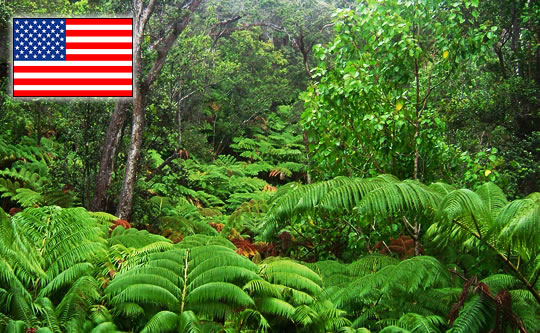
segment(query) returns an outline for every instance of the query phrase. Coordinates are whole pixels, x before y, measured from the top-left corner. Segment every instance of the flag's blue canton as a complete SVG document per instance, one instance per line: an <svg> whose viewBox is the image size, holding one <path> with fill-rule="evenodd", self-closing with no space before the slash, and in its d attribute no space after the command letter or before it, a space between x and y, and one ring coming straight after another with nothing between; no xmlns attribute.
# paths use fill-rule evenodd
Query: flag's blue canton
<svg viewBox="0 0 540 333"><path fill-rule="evenodd" d="M18 61L22 60L35 61L39 60L48 61L61 61L66 59L66 36L65 27L66 29L65 19L60 19L56 18L50 19L22 18L24 19L14 19L13 30L13 48L14 60Z"/></svg>

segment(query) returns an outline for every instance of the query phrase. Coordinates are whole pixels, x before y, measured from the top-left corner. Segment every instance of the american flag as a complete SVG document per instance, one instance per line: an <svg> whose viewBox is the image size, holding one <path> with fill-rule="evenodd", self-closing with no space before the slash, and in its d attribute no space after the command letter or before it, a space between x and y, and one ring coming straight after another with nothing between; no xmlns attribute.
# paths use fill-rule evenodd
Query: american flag
<svg viewBox="0 0 540 333"><path fill-rule="evenodd" d="M133 29L132 18L13 18L13 97L133 97L133 65L132 61Z"/></svg>

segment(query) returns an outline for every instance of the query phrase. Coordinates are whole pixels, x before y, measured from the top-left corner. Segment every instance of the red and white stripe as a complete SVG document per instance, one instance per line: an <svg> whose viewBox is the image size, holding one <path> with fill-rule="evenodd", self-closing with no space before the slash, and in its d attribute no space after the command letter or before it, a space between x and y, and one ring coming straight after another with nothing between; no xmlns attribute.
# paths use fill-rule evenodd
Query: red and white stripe
<svg viewBox="0 0 540 333"><path fill-rule="evenodd" d="M129 97L133 95L133 88L132 19L76 19L66 19L66 61L14 61L13 80L13 91L15 97L34 97L47 96L70 97Z"/></svg>

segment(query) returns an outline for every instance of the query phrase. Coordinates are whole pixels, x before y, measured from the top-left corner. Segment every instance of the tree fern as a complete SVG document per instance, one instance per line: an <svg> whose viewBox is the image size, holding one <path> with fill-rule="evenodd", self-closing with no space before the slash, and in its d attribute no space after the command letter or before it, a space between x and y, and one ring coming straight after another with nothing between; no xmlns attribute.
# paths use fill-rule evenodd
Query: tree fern
<svg viewBox="0 0 540 333"><path fill-rule="evenodd" d="M12 162L21 159L27 160L33 163L44 162L46 156L40 148L33 142L27 144L27 142L15 143L9 142L10 140L6 141L5 137L0 137L0 160L3 162L9 161ZM22 139L29 139L27 136Z"/></svg>
<svg viewBox="0 0 540 333"><path fill-rule="evenodd" d="M451 333L464 333L485 332L490 329L490 323L493 322L494 308L493 303L485 297L481 296L475 296L472 300L465 304L465 308L460 311L459 315L448 332Z"/></svg>
<svg viewBox="0 0 540 333"><path fill-rule="evenodd" d="M231 314L234 309L254 305L253 301L249 295L241 289L242 285L249 281L257 278L257 267L246 258L237 254L233 251L234 246L228 241L202 235L187 237L171 249L160 249L164 252L140 253L147 258L141 261L139 265L129 267L116 274L105 290L108 301L118 314L133 315L142 311L147 315L157 315L148 310L147 304L155 309L160 308L175 312L192 310L207 317L223 317Z"/></svg>
<svg viewBox="0 0 540 333"><path fill-rule="evenodd" d="M432 225L428 231L428 236L435 236L435 241L444 244L450 239L464 242L466 248L470 248L481 241L525 284L540 305L540 295L537 288L530 282L526 275L537 276L538 267L535 263L535 259L540 251L538 234L533 230L540 220L540 201L536 192L526 198L507 203L502 192L494 185L489 183L480 187L476 193L465 189L451 191L441 202L437 215L438 222ZM511 262L510 255L518 255L518 261L524 260L520 268Z"/></svg>
<svg viewBox="0 0 540 333"><path fill-rule="evenodd" d="M42 208L30 208L8 219L2 211L2 222L0 226L0 279L3 285L9 286L4 296L4 304L0 304L0 310L7 314L12 320L22 320L30 327L46 327L53 332L68 330L79 330L86 320L87 310L99 299L98 284L92 276L95 272L95 264L105 254L105 242L102 237L102 233L94 219L90 218L85 209L64 209L57 207L44 207Z"/></svg>
<svg viewBox="0 0 540 333"><path fill-rule="evenodd" d="M0 171L0 193L2 193L2 197L7 197L16 202L23 208L30 207L52 205L56 205L64 207L71 207L76 199L71 193L58 190L52 190L45 189L50 182L46 175L41 175L29 169L27 165Z"/></svg>
<svg viewBox="0 0 540 333"><path fill-rule="evenodd" d="M354 326L364 326L376 323L372 320L377 318L377 313L388 313L389 309L394 312L389 318L396 320L402 315L415 309L416 305L422 294L432 292L433 288L443 287L449 284L449 277L445 268L433 257L421 256L408 259L400 262L388 263L378 267L371 264L366 265L357 263L350 264L355 269L349 271L357 274L351 274L351 282L336 290L329 298L340 308L349 312L358 314L354 322ZM432 313L429 308L425 310L422 303L417 310L428 314ZM377 260L364 260L365 263L377 263ZM370 306L374 303L378 304L375 309Z"/></svg>
<svg viewBox="0 0 540 333"><path fill-rule="evenodd" d="M410 211L426 213L433 213L442 197L439 193L416 181L407 180L400 183L395 177L388 175L382 175L377 177L368 179L340 177L327 181L306 185L288 184L278 191L271 203L265 224L267 237L277 230L280 221L310 211L346 211L357 207L357 213L366 215L391 214L400 211Z"/></svg>
<svg viewBox="0 0 540 333"><path fill-rule="evenodd" d="M475 192L465 189L460 189L450 193L445 197L441 203L438 214L438 219L444 219L447 224L451 225L452 221L456 221L457 225L467 234L476 238L480 239L486 236L493 223L492 215L488 207L481 197Z"/></svg>

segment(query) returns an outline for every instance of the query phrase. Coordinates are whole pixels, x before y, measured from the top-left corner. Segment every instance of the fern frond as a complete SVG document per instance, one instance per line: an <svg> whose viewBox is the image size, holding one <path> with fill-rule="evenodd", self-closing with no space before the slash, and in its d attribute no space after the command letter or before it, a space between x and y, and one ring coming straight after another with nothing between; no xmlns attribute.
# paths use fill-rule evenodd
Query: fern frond
<svg viewBox="0 0 540 333"><path fill-rule="evenodd" d="M6 332L10 332L23 333L28 329L30 325L29 325L25 322L21 320L11 320L8 324L6 328Z"/></svg>
<svg viewBox="0 0 540 333"><path fill-rule="evenodd" d="M408 313L398 319L398 326L409 330L416 333L437 333L441 332L439 328L445 325L445 319L439 316L424 316L414 313Z"/></svg>
<svg viewBox="0 0 540 333"><path fill-rule="evenodd" d="M116 326L114 323L110 322L105 322L99 324L90 331L90 333L120 333L120 331L118 331Z"/></svg>
<svg viewBox="0 0 540 333"><path fill-rule="evenodd" d="M235 245L228 240L224 238L216 237L205 235L198 234L196 235L186 236L182 241L175 246L182 248L195 248L201 246L206 246L214 244L214 245L218 245L234 250L236 249ZM218 248L212 248L212 251L223 250ZM207 252L202 250L198 251Z"/></svg>
<svg viewBox="0 0 540 333"><path fill-rule="evenodd" d="M344 210L349 210L355 207L357 207L367 194L380 188L388 186L392 184L396 184L398 179L390 175L383 175L370 179L353 178L331 189L324 197L321 201L321 206L329 210L333 210L337 209Z"/></svg>
<svg viewBox="0 0 540 333"><path fill-rule="evenodd" d="M55 333L59 332L60 333L62 332L55 313L55 309L53 304L47 297L41 297L36 300L34 304L37 310L44 318L47 327L51 329L51 331Z"/></svg>
<svg viewBox="0 0 540 333"><path fill-rule="evenodd" d="M139 248L146 246L158 241L167 242L169 243L170 241L163 237L159 235L152 234L145 230L129 229L125 229L121 226L117 226L114 230L109 239L108 238L109 245L121 244L126 247L130 247Z"/></svg>
<svg viewBox="0 0 540 333"><path fill-rule="evenodd" d="M56 308L55 313L59 321L65 323L72 321L82 325L86 316L86 313L90 306L99 299L98 284L94 278L90 276L83 276L76 281L62 299Z"/></svg>
<svg viewBox="0 0 540 333"><path fill-rule="evenodd" d="M146 285L150 286L158 287L167 291L176 298L180 297L182 291L177 285L166 278L155 274L143 274L137 271L137 274L120 274L114 278L112 282L107 286L106 292L107 294L116 295L129 288L130 286L139 285Z"/></svg>
<svg viewBox="0 0 540 333"><path fill-rule="evenodd" d="M493 183L489 182L483 184L476 189L478 190L475 191L482 200L490 213L493 220L495 219L502 208L506 206L508 202L504 193L498 186Z"/></svg>
<svg viewBox="0 0 540 333"><path fill-rule="evenodd" d="M229 265L225 265L206 270L202 273L197 275L192 280L188 287L188 291L196 288L210 282L235 282L243 284L251 280L258 279L258 275L252 270L247 269L243 267Z"/></svg>
<svg viewBox="0 0 540 333"><path fill-rule="evenodd" d="M261 313L270 314L282 317L289 319L292 319L295 312L295 307L283 300L277 298L271 297L261 297L256 300L256 304L257 308Z"/></svg>
<svg viewBox="0 0 540 333"><path fill-rule="evenodd" d="M270 282L283 285L292 287L298 290L305 291L311 294L316 294L321 293L322 289L317 282L313 281L310 277L297 273L288 271L289 267L285 266L283 270L280 266L274 266L268 271L268 267L262 271L263 276ZM320 278L317 279L320 281Z"/></svg>
<svg viewBox="0 0 540 333"><path fill-rule="evenodd" d="M186 303L197 303L226 301L228 304L232 304L238 306L245 306L254 305L254 303L250 296L237 286L233 284L225 282L209 282L192 290L186 298Z"/></svg>
<svg viewBox="0 0 540 333"><path fill-rule="evenodd" d="M429 214L435 211L441 199L440 194L431 190L426 186L417 181L411 180L404 180L406 181L388 183L384 184L378 188L374 189L366 195L358 205L358 212L361 214L375 215L384 214L390 215L399 212L410 211L425 214Z"/></svg>
<svg viewBox="0 0 540 333"><path fill-rule="evenodd" d="M168 311L160 311L153 316L147 323L140 333L160 333L176 331L179 323L179 319L178 315L172 312Z"/></svg>
<svg viewBox="0 0 540 333"><path fill-rule="evenodd" d="M280 288L274 284L262 279L255 279L250 281L243 286L243 289L253 296L266 296L278 298L282 295L281 294L282 288Z"/></svg>
<svg viewBox="0 0 540 333"><path fill-rule="evenodd" d="M128 286L120 292L111 298L110 303L113 305L119 305L126 302L135 303L152 304L168 308L172 310L176 309L178 307L179 301L175 295L168 290L160 286L148 283L144 283L140 284L133 284ZM108 293L107 289L105 292Z"/></svg>
<svg viewBox="0 0 540 333"><path fill-rule="evenodd" d="M487 284L492 292L495 294L500 290L504 289L509 290L521 284L520 280L510 275L504 274L495 274L490 276L480 281Z"/></svg>
<svg viewBox="0 0 540 333"><path fill-rule="evenodd" d="M55 276L48 275L46 279L42 280L43 287L39 293L41 297L49 296L56 291L65 286L73 283L81 277L86 275L90 275L94 267L91 263L85 262L81 263L78 263L61 272L61 273Z"/></svg>
<svg viewBox="0 0 540 333"><path fill-rule="evenodd" d="M142 316L144 316L145 311L144 311L143 307L136 303L130 302L122 302L121 304L116 307L116 313L124 315L130 318L136 318Z"/></svg>
<svg viewBox="0 0 540 333"><path fill-rule="evenodd" d="M389 326L388 326L381 330L380 333L412 333L412 332L406 329L393 325Z"/></svg>
<svg viewBox="0 0 540 333"><path fill-rule="evenodd" d="M301 305L296 308L294 312L293 317L294 321L301 324L301 325L305 327L310 326L313 322L314 319L317 315L316 311L309 306L305 305Z"/></svg>
<svg viewBox="0 0 540 333"><path fill-rule="evenodd" d="M457 189L453 186L445 183L440 182L436 182L429 185L429 189L440 194L442 196L440 197L444 197L448 194Z"/></svg>
<svg viewBox="0 0 540 333"><path fill-rule="evenodd" d="M14 319L18 320L22 320L28 327L32 327L33 325L37 323L37 318L31 306L32 305L32 301L30 296L26 290L16 289L10 289L11 301L9 306Z"/></svg>
<svg viewBox="0 0 540 333"><path fill-rule="evenodd" d="M513 201L502 208L497 216L493 229L498 232L498 241L521 250L521 252L529 253L529 257L540 253L540 235L537 230L540 223L540 200L534 199L531 195L527 198Z"/></svg>
<svg viewBox="0 0 540 333"><path fill-rule="evenodd" d="M321 277L316 273L306 266L289 260L273 260L267 264L263 265L262 274L272 275L271 274L280 272L287 273L293 273L308 279L312 281L318 285L322 283Z"/></svg>
<svg viewBox="0 0 540 333"><path fill-rule="evenodd" d="M384 267L391 265L395 265L399 264L399 260L393 257L381 255L368 255L370 256L365 256L354 262L349 264L348 268L350 272L353 276L366 276L364 275L375 273Z"/></svg>
<svg viewBox="0 0 540 333"><path fill-rule="evenodd" d="M484 297L476 296L465 304L464 308L460 312L452 327L446 332L453 333L465 333L486 332L495 312L492 301Z"/></svg>
<svg viewBox="0 0 540 333"><path fill-rule="evenodd" d="M40 206L43 204L44 200L41 193L35 191L31 189L25 188L20 188L16 190L16 194L11 198L20 204L23 208Z"/></svg>
<svg viewBox="0 0 540 333"><path fill-rule="evenodd" d="M185 311L180 314L179 319L179 333L201 333L202 331L201 326L199 320L195 314L191 311Z"/></svg>
<svg viewBox="0 0 540 333"><path fill-rule="evenodd" d="M111 214L104 212L89 212L90 217L94 218L95 219L101 224L105 224L109 222L112 222L119 219L119 218Z"/></svg>
<svg viewBox="0 0 540 333"><path fill-rule="evenodd" d="M251 322L255 321L255 323L257 327L257 332L261 332L264 333L271 329L270 325L265 317L258 311L249 308L244 310L240 313L240 319L244 322L249 324Z"/></svg>

